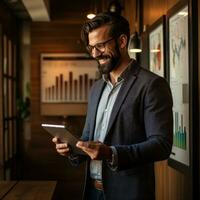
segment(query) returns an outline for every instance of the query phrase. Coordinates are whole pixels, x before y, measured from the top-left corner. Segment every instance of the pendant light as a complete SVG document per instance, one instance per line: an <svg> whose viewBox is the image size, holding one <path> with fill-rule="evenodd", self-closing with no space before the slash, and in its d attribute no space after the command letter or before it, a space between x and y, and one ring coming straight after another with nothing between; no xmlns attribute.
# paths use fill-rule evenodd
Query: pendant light
<svg viewBox="0 0 200 200"><path fill-rule="evenodd" d="M97 15L91 12L87 14L87 18L90 19L92 19Z"/></svg>
<svg viewBox="0 0 200 200"><path fill-rule="evenodd" d="M129 48L129 52L132 53L138 53L142 52L142 49L140 47L140 39L136 30L133 35L132 33L131 37L130 35Z"/></svg>
<svg viewBox="0 0 200 200"><path fill-rule="evenodd" d="M138 27L138 8L139 4L138 0L136 0L135 11L135 30L134 35L133 33L130 37L128 48L129 53L131 57L136 58L136 53L138 53L142 52L142 50L140 46L140 39L139 35L137 31Z"/></svg>
<svg viewBox="0 0 200 200"><path fill-rule="evenodd" d="M110 2L108 8L108 10L109 12L121 14L122 9L123 9L119 1L118 0L114 0Z"/></svg>
<svg viewBox="0 0 200 200"><path fill-rule="evenodd" d="M93 19L96 15L97 13L96 4L96 0L91 0L91 8L88 14L87 13L87 18L89 19Z"/></svg>

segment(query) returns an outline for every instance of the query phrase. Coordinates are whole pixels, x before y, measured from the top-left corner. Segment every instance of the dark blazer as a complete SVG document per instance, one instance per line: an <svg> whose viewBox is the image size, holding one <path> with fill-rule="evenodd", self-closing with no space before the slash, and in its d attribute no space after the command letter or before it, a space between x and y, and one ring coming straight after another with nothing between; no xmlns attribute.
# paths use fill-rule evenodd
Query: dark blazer
<svg viewBox="0 0 200 200"><path fill-rule="evenodd" d="M125 74L123 85L121 87L112 111L104 143L110 146L112 145L116 148L118 156L118 167L117 171L113 171L108 167L106 162L103 162L102 174L105 196L106 200L149 200L155 198L154 169L154 162L168 158L170 154L172 146L173 125L172 100L170 89L165 79L158 76L142 68L133 60ZM91 89L85 126L83 131L82 140L92 140L94 132L96 115L99 101L103 90L105 86L105 82L101 79L96 82Z"/></svg>

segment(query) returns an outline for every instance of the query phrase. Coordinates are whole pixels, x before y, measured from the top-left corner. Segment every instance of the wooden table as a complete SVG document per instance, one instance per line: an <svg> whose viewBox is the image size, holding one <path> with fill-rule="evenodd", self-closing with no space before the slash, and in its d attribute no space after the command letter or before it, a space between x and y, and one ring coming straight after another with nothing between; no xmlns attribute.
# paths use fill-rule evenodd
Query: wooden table
<svg viewBox="0 0 200 200"><path fill-rule="evenodd" d="M5 200L51 200L53 196L54 191L56 186L56 181L0 181L0 199Z"/></svg>
<svg viewBox="0 0 200 200"><path fill-rule="evenodd" d="M3 198L14 186L17 182L18 181L0 181L0 199L4 199Z"/></svg>

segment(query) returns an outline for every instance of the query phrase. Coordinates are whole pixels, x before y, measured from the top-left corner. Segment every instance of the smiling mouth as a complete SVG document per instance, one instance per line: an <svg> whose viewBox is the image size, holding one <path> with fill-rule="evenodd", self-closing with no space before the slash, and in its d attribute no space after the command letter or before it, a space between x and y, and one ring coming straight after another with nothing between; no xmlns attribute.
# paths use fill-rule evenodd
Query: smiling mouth
<svg viewBox="0 0 200 200"><path fill-rule="evenodd" d="M103 59L98 59L98 60L100 64L104 64L104 63L108 62L109 58L101 58Z"/></svg>

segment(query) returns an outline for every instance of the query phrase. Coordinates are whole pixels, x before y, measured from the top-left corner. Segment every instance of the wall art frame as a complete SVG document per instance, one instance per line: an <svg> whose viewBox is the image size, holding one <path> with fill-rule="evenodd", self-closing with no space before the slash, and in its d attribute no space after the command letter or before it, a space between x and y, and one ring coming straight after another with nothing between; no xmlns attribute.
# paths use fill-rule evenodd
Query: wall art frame
<svg viewBox="0 0 200 200"><path fill-rule="evenodd" d="M191 135L192 131L191 113L192 107L192 103L191 99L192 94L191 90L192 86L191 80L190 61L191 54L190 45L189 17L189 6L187 1L182 1L178 3L167 12L167 60L168 70L167 77L172 92L173 100L173 114L174 122L173 137L173 141L172 152L168 160L168 164L176 169L184 172L188 172L191 165L191 151L192 139Z"/></svg>
<svg viewBox="0 0 200 200"><path fill-rule="evenodd" d="M86 54L82 53L42 53L41 56L41 115L52 116L72 116L77 115L81 116L86 114L88 95L89 95L89 91L92 85L98 78L98 73L97 62Z"/></svg>
<svg viewBox="0 0 200 200"><path fill-rule="evenodd" d="M148 28L147 35L148 33L148 62L149 70L155 73L160 76L165 77L166 77L166 16L164 15L157 20L149 27Z"/></svg>

